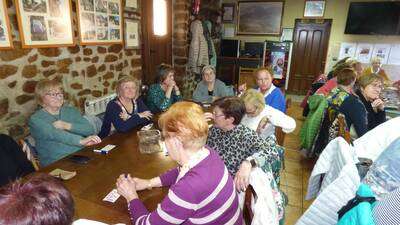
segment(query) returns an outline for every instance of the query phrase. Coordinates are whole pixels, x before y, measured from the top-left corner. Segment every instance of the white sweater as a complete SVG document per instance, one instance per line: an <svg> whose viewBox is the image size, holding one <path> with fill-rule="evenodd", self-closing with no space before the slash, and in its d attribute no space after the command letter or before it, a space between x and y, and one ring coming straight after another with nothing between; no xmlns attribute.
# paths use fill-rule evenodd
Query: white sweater
<svg viewBox="0 0 400 225"><path fill-rule="evenodd" d="M254 117L251 117L246 114L242 119L240 123L244 125L255 131L256 131L258 126L260 122L264 117L268 118L269 122L261 132L260 136L263 138L266 138L275 133L275 126L281 127L283 132L288 133L292 132L296 128L296 124L295 120L291 117L276 109L268 105L266 105L262 112L258 115Z"/></svg>

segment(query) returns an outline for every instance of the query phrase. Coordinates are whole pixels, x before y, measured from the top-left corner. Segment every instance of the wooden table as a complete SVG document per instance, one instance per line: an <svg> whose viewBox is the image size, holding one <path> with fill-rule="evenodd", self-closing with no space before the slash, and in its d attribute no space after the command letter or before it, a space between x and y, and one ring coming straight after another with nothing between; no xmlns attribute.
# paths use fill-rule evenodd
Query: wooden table
<svg viewBox="0 0 400 225"><path fill-rule="evenodd" d="M122 196L114 203L105 202L101 200L115 187L116 180L119 175L123 173L129 173L133 176L144 178L152 178L176 166L175 162L163 153L147 154L140 154L138 144L138 138L135 130L124 134L115 134L103 140L103 142L97 146L85 148L75 154L88 156L92 159L86 164L82 165L71 162L65 158L58 161L38 171L47 173L56 168L77 172L76 176L70 180L64 182L72 194L75 202L75 218L85 218L111 224L116 223L121 223L130 224L129 215L127 209L127 202ZM139 197L144 203L149 210L154 210L167 193L168 188L156 188L150 191L143 191L139 192ZM98 149L108 144L112 144L117 146L106 155L93 152L94 147Z"/></svg>

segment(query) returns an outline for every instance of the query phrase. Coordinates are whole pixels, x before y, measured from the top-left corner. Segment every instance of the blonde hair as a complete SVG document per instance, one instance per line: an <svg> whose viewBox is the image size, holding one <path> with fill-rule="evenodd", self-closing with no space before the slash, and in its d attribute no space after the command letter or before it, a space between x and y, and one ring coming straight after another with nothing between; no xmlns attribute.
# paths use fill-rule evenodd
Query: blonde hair
<svg viewBox="0 0 400 225"><path fill-rule="evenodd" d="M119 95L119 94L122 84L130 82L133 82L136 86L136 92L137 96L139 95L140 85L140 81L137 79L131 76L123 75L125 76L123 76L117 81L116 90L117 94Z"/></svg>
<svg viewBox="0 0 400 225"><path fill-rule="evenodd" d="M203 67L201 72L202 76L207 70L212 71L215 76L216 73L215 68L211 65L207 65Z"/></svg>
<svg viewBox="0 0 400 225"><path fill-rule="evenodd" d="M262 111L265 107L265 100L263 95L258 91L254 89L248 89L241 97L245 104L249 104L254 105L257 111L258 112Z"/></svg>
<svg viewBox="0 0 400 225"><path fill-rule="evenodd" d="M376 81L380 81L383 85L384 82L382 77L377 74L373 73L368 73L370 74L361 75L363 76L359 77L357 81L359 85L363 88L364 88L370 84Z"/></svg>
<svg viewBox="0 0 400 225"><path fill-rule="evenodd" d="M257 79L257 74L261 72L267 72L271 77L273 80L273 73L274 75L272 68L270 67L261 67L259 68L258 68L254 71L253 75L254 73L254 78Z"/></svg>
<svg viewBox="0 0 400 225"><path fill-rule="evenodd" d="M371 62L371 64L376 63L382 64L381 63L381 58L377 57L372 57Z"/></svg>
<svg viewBox="0 0 400 225"><path fill-rule="evenodd" d="M167 136L177 136L182 142L184 147L188 147L188 146L200 148L206 144L207 137L208 133L208 124L204 116L204 113L202 109L199 105L192 102L177 102L170 107L167 111L160 116L159 121L159 126Z"/></svg>
<svg viewBox="0 0 400 225"><path fill-rule="evenodd" d="M47 79L41 79L37 84L35 88L35 98L36 100L39 105L43 105L43 98L49 91L54 89L58 89L63 92L64 92L62 85L60 81L56 79L51 80Z"/></svg>

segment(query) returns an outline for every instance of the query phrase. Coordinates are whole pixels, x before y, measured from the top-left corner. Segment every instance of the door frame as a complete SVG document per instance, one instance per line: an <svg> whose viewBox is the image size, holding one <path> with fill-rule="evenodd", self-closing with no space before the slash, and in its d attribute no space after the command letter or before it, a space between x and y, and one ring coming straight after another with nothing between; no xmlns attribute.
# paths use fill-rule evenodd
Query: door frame
<svg viewBox="0 0 400 225"><path fill-rule="evenodd" d="M296 37L296 29L299 23L318 24L322 24L326 22L330 23L329 24L329 28L327 32L327 44L326 51L323 57L322 61L324 65L323 72L325 72L325 70L327 63L327 57L329 49L330 37L330 31L331 33L333 19L304 19L298 18L294 20L296 21L295 22L293 30L293 44L292 48L291 57L290 67L288 83L287 87L287 91L291 94L298 94L291 91L289 90L290 82L290 78L294 76L294 72L295 72L294 68L296 40L295 35Z"/></svg>
<svg viewBox="0 0 400 225"><path fill-rule="evenodd" d="M137 0L140 1L141 21L141 41L142 39L141 48L142 70L142 83L148 85L154 83L154 78L155 74L152 74L148 62L151 63L151 58L153 53L150 47L149 35L154 35L152 30L153 22L153 15L151 12L151 19L145 9L149 8L148 4L151 4L151 11L153 7L153 0ZM167 32L170 32L164 37L159 37L160 39L167 38L171 38L170 55L170 62L166 63L173 65L173 38L174 26L173 22L174 14L173 6L174 0L167 0L167 18L171 21L168 23L167 21ZM169 16L168 14L169 10L171 12Z"/></svg>

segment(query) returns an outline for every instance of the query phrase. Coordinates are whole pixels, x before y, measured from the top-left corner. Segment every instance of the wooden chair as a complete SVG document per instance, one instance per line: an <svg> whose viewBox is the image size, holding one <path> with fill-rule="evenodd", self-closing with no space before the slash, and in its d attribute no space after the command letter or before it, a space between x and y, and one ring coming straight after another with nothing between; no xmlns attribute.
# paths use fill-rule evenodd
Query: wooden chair
<svg viewBox="0 0 400 225"><path fill-rule="evenodd" d="M257 196L252 186L250 185L248 185L248 186L245 193L245 198L243 210L243 217L246 225L251 225L252 220L254 215L251 207L252 203L252 199L256 200Z"/></svg>
<svg viewBox="0 0 400 225"><path fill-rule="evenodd" d="M40 167L39 161L36 155L33 151L30 146L25 139L20 139L19 142L20 145L22 150L26 155L27 159L31 162L35 170L38 171Z"/></svg>
<svg viewBox="0 0 400 225"><path fill-rule="evenodd" d="M281 127L275 127L275 134L277 142L278 145L283 146L284 143L285 133L283 132ZM286 112L289 107L290 107L291 103L291 99L289 97L286 101Z"/></svg>
<svg viewBox="0 0 400 225"><path fill-rule="evenodd" d="M242 85L242 84L246 83L248 88L256 86L256 82L254 78L254 70L255 72L256 68L250 68L240 67L239 70L239 77L238 86Z"/></svg>

